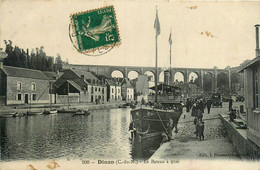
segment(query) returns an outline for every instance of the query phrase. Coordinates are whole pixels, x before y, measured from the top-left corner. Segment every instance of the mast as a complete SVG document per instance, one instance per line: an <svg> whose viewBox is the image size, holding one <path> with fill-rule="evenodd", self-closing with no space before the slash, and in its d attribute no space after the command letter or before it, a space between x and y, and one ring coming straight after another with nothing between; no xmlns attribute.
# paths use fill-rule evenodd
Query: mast
<svg viewBox="0 0 260 170"><path fill-rule="evenodd" d="M156 45L155 43L156 49L156 53L155 68L155 102L156 104L158 100L157 99L158 91L157 87L158 71L157 65L158 61L158 56L157 41L158 36L160 33L160 26L158 16L157 5L156 8L156 16L154 24L154 27L156 31L155 41Z"/></svg>
<svg viewBox="0 0 260 170"><path fill-rule="evenodd" d="M158 37L156 34L156 54L155 69L155 103L157 103L157 97L158 93L157 84L157 79L158 75L157 77L158 73L157 70L158 72L157 64L158 60L157 62L158 58L157 53L157 37Z"/></svg>
<svg viewBox="0 0 260 170"><path fill-rule="evenodd" d="M68 110L69 108L69 81L68 83L68 87L67 91L68 99Z"/></svg>
<svg viewBox="0 0 260 170"><path fill-rule="evenodd" d="M50 80L50 110L52 110L52 84Z"/></svg>
<svg viewBox="0 0 260 170"><path fill-rule="evenodd" d="M169 84L172 85L172 75L171 62L171 51L172 45L171 32L171 28L170 30L169 42L170 48L170 78L169 82L170 80Z"/></svg>

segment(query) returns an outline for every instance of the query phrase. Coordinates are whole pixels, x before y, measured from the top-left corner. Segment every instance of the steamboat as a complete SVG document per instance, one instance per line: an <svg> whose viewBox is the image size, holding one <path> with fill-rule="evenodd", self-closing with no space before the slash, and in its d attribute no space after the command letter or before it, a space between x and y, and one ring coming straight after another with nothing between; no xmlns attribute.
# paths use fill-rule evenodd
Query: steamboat
<svg viewBox="0 0 260 170"><path fill-rule="evenodd" d="M154 25L155 30L156 34L155 39L156 48L155 49L155 86L150 89L155 90L155 95L148 95L148 103L150 103L150 107L142 107L135 109L131 110L132 128L134 132L136 138L144 145L148 144L156 140L162 141L163 132L169 135L167 136L171 138L172 128L168 128L168 125L171 124L175 127L175 132L178 133L177 126L180 117L182 113L182 108L180 88L176 86L170 85L173 81L172 82L171 65L171 44L172 46L171 31L169 36L170 52L170 66L169 70L164 70L164 83L158 84L157 82L158 76L157 59L158 61L157 38L160 33L160 27L157 8L156 11L156 17ZM149 140L143 140L147 138Z"/></svg>
<svg viewBox="0 0 260 170"><path fill-rule="evenodd" d="M149 95L148 98L149 103L144 106L141 105L140 108L135 109L131 110L131 119L133 123L133 127L135 130L135 138L142 140L150 138L161 140L162 138L162 133L168 133L168 125L171 119L173 124L175 128L175 132L178 132L177 127L178 121L182 113L181 95L179 91L179 87L169 85L162 83L158 87L157 103L154 103L156 95ZM154 87L151 88L154 89Z"/></svg>

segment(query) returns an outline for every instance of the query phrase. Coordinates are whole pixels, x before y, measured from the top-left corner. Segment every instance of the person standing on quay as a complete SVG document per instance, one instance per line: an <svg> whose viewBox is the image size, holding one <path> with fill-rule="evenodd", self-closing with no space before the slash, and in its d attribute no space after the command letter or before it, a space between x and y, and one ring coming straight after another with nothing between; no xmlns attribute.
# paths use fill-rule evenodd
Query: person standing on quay
<svg viewBox="0 0 260 170"><path fill-rule="evenodd" d="M198 118L201 122L203 117L203 113L201 109L201 108L198 109L198 113L197 116L198 114Z"/></svg>
<svg viewBox="0 0 260 170"><path fill-rule="evenodd" d="M197 103L194 103L192 107L191 116L197 116Z"/></svg>
<svg viewBox="0 0 260 170"><path fill-rule="evenodd" d="M199 140L204 140L204 122L201 122L199 128ZM199 120L199 122L200 122L200 121Z"/></svg>
<svg viewBox="0 0 260 170"><path fill-rule="evenodd" d="M229 111L233 110L232 109L233 101L231 97L230 96L229 103Z"/></svg>
<svg viewBox="0 0 260 170"><path fill-rule="evenodd" d="M201 121L198 119L196 122L196 138L198 138L201 130Z"/></svg>
<svg viewBox="0 0 260 170"><path fill-rule="evenodd" d="M210 112L210 110L212 103L210 99L208 99L206 105L207 105L208 115Z"/></svg>

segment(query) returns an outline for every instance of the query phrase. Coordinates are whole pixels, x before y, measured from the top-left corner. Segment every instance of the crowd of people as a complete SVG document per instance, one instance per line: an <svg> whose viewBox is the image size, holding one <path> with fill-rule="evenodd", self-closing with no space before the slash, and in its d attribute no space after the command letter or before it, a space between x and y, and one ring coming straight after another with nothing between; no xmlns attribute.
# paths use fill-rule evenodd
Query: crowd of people
<svg viewBox="0 0 260 170"><path fill-rule="evenodd" d="M204 140L204 128L203 115L205 112L206 107L207 109L207 113L210 114L210 110L212 105L212 101L209 99L201 98L203 99L187 99L186 104L186 112L189 113L191 109L191 116L195 117L194 118L194 123L196 131L194 133L199 140ZM184 118L185 120L185 115Z"/></svg>

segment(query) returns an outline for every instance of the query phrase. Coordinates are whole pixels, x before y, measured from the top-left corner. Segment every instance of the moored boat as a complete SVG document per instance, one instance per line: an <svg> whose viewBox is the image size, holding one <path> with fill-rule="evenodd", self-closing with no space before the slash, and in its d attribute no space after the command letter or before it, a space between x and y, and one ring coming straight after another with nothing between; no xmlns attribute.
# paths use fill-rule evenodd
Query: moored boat
<svg viewBox="0 0 260 170"><path fill-rule="evenodd" d="M21 117L27 115L25 113L21 113L15 112L13 115L13 117Z"/></svg>
<svg viewBox="0 0 260 170"><path fill-rule="evenodd" d="M49 110L45 110L44 109L43 114L57 114L59 112L55 109L51 109Z"/></svg>
<svg viewBox="0 0 260 170"><path fill-rule="evenodd" d="M154 25L156 35L155 38L156 45L155 52L155 73L154 77L155 81L155 86L149 89L155 90L155 95L148 95L148 103L150 104L150 108L141 106L140 108L134 109L130 112L133 125L130 130L134 133L136 138L141 139L141 141L149 143L150 141L157 140L162 140L163 133L167 133L168 139L171 139L171 135L173 127L175 127L175 132L178 133L177 127L178 121L182 113L182 107L180 89L179 87L170 85L172 83L171 64L171 47L172 43L171 36L171 32L169 37L170 51L170 66L169 70L164 71L164 83L158 84L158 69L157 64L158 57L157 38L160 33L160 27L157 8L156 11L156 17ZM143 139L149 139L147 140L142 140Z"/></svg>
<svg viewBox="0 0 260 170"><path fill-rule="evenodd" d="M82 115L86 116L90 115L90 111L86 109L87 110L80 110L80 108L77 112L73 113L72 112L72 116Z"/></svg>
<svg viewBox="0 0 260 170"><path fill-rule="evenodd" d="M44 113L42 111L38 111L32 112L33 111L30 111L26 112L26 114L27 116L40 115Z"/></svg>
<svg viewBox="0 0 260 170"><path fill-rule="evenodd" d="M11 112L13 113L8 113L0 114L0 117L4 118L11 117L16 117L14 116L18 113L16 112Z"/></svg>
<svg viewBox="0 0 260 170"><path fill-rule="evenodd" d="M59 109L58 108L57 113L75 113L79 110L75 108L70 108L66 109L62 108L63 109Z"/></svg>
<svg viewBox="0 0 260 170"><path fill-rule="evenodd" d="M150 107L145 107L143 106L140 108L135 109L131 110L131 117L135 131L136 135L136 137L142 139L154 137L160 138L163 132L164 133L168 134L168 125L171 119L175 128L177 133L177 125L180 117L182 113L182 105L180 101L173 99L176 97L170 95L162 94L163 95L158 95L158 98L162 101L158 104L154 104ZM151 98L153 98L152 95Z"/></svg>

